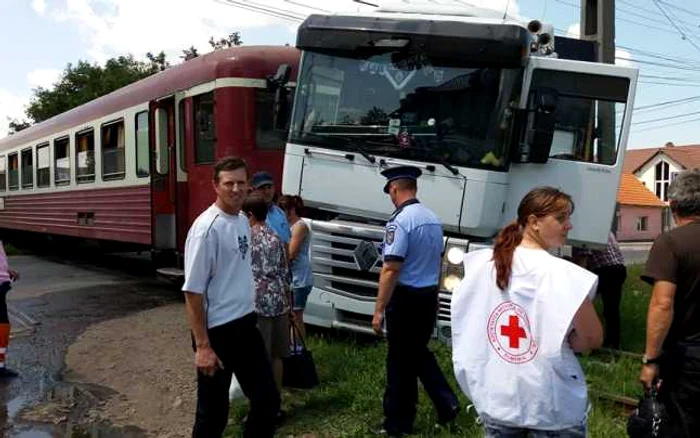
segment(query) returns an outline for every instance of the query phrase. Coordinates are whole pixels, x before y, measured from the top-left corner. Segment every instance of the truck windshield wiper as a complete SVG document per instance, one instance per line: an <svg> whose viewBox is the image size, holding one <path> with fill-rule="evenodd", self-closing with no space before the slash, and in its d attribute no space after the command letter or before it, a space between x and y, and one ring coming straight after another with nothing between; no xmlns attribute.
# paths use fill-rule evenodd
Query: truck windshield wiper
<svg viewBox="0 0 700 438"><path fill-rule="evenodd" d="M456 175L455 176L459 174L459 170L450 164L444 159L441 159L440 162L441 166L442 165L454 175Z"/></svg>
<svg viewBox="0 0 700 438"><path fill-rule="evenodd" d="M376 157L366 151L359 145L360 139L352 134L319 133L317 132L308 132L303 135L310 135L319 138L335 138L340 139L346 141L349 146L356 152L360 154L370 163L375 164L376 162Z"/></svg>

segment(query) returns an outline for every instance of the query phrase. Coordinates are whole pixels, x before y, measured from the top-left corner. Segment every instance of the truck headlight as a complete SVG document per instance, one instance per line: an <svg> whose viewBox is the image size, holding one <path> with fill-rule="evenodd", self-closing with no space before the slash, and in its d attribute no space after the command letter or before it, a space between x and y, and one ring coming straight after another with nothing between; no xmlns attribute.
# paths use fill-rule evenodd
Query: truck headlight
<svg viewBox="0 0 700 438"><path fill-rule="evenodd" d="M443 260L442 260L440 289L449 292L453 292L459 285L464 275L463 259L466 249L460 246L452 246L448 246L448 247L444 254Z"/></svg>

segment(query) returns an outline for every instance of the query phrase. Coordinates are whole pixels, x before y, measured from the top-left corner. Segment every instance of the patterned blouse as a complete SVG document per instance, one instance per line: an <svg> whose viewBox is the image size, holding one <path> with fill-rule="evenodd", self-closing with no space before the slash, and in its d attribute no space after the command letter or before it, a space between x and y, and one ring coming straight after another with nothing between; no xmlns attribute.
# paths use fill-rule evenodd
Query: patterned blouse
<svg viewBox="0 0 700 438"><path fill-rule="evenodd" d="M251 227L251 262L256 292L255 307L256 313L261 316L270 317L282 315L290 310L289 296L290 286L289 280L290 278L284 245L279 237L266 225Z"/></svg>

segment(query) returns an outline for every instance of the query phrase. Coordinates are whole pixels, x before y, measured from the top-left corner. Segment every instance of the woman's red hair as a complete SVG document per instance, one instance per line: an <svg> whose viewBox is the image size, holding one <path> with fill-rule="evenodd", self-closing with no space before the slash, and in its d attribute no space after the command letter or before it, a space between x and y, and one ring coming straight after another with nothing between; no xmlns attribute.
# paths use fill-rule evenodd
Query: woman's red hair
<svg viewBox="0 0 700 438"><path fill-rule="evenodd" d="M524 230L527 224L528 218L532 215L539 218L565 211L573 212L574 204L569 195L553 187L538 187L526 194L518 208L518 218L502 230L496 238L493 253L493 258L497 273L497 286L504 291L508 286L512 271L513 255L516 247L522 242Z"/></svg>

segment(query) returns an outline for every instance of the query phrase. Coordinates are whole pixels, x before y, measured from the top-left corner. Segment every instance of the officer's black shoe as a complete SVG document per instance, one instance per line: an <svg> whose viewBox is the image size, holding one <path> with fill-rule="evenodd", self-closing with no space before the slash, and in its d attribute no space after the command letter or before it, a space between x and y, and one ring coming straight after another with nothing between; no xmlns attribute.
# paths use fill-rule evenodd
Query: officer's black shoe
<svg viewBox="0 0 700 438"><path fill-rule="evenodd" d="M19 373L15 371L8 368L0 368L0 379L5 379L18 377Z"/></svg>

